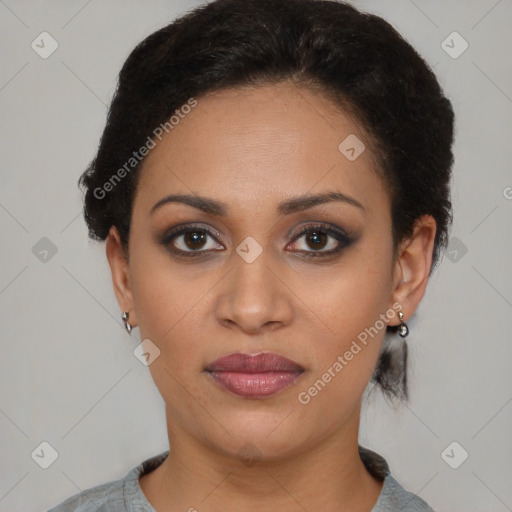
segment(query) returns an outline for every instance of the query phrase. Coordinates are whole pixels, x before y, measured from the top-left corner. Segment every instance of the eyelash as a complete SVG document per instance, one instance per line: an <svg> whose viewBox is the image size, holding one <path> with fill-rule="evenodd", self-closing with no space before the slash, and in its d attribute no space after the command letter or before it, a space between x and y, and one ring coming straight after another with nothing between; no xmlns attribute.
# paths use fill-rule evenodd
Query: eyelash
<svg viewBox="0 0 512 512"><path fill-rule="evenodd" d="M305 254L304 258L316 258L333 256L351 244L353 241L343 230L335 230L325 225L319 224L305 226L298 230L295 234L292 242L296 242L302 235L312 233L321 233L332 237L340 243L337 248L326 251L306 251L300 250L296 252ZM181 235L194 232L205 233L210 237L215 239L215 234L209 229L204 227L191 225L185 225L170 230L162 239L161 244L170 252L179 256L195 258L207 255L213 252L220 252L216 250L183 251L172 247L170 243Z"/></svg>

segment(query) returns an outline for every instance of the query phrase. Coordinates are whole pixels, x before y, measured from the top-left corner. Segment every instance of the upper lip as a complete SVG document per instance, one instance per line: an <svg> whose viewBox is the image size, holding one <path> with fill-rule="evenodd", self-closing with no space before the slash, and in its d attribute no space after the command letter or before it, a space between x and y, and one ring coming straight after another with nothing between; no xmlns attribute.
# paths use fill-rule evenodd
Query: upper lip
<svg viewBox="0 0 512 512"><path fill-rule="evenodd" d="M226 371L230 372L251 373L280 372L303 372L304 368L290 359L271 352L265 352L254 355L241 353L235 353L224 356L207 365L206 371L211 372Z"/></svg>

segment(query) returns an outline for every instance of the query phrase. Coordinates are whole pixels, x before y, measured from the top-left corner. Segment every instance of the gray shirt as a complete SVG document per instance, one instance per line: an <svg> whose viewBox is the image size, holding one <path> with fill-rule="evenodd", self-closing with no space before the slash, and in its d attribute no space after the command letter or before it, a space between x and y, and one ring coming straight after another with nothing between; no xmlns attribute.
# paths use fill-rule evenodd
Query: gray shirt
<svg viewBox="0 0 512 512"><path fill-rule="evenodd" d="M47 512L156 512L143 493L139 485L139 477L157 468L165 459L169 455L169 450L150 458L130 470L126 476L122 479L102 484L83 491L71 497ZM368 449L360 446L359 453L362 460L369 472L384 483L377 502L370 512L434 512L427 503L416 495L407 491L392 477L387 463L383 457Z"/></svg>

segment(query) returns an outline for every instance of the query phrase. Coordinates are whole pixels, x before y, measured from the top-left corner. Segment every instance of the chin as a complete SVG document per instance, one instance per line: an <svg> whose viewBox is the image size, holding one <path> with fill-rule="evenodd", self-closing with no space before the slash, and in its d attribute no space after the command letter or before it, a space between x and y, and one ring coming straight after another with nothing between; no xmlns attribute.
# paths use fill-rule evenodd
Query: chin
<svg viewBox="0 0 512 512"><path fill-rule="evenodd" d="M221 424L226 425L231 436L222 429L216 431L210 438L210 443L215 446L216 450L223 452L226 456L249 461L274 461L288 458L306 450L314 442L312 433L308 435L307 426L301 423L304 428L297 428L297 418L293 418L293 413L287 417L291 409L280 408L277 412L259 411L234 413L223 416Z"/></svg>

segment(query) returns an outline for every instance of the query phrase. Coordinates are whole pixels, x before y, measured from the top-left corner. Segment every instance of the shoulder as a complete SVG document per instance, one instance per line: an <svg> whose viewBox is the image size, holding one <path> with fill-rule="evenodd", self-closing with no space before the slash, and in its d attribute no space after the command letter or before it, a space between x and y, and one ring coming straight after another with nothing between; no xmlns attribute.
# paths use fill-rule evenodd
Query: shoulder
<svg viewBox="0 0 512 512"><path fill-rule="evenodd" d="M377 502L371 512L394 512L398 511L405 512L434 512L434 510L423 500L417 495L406 490L391 474L387 461L379 454L365 447L359 446L359 453L362 461L369 472L376 478L383 481L383 486Z"/></svg>
<svg viewBox="0 0 512 512"><path fill-rule="evenodd" d="M390 473L385 479L381 493L377 502L372 512L394 512L398 510L405 512L435 512L425 501L415 494L406 490L400 483L395 480Z"/></svg>
<svg viewBox="0 0 512 512"><path fill-rule="evenodd" d="M137 466L132 468L124 478L98 485L82 491L68 498L63 502L48 510L48 512L105 512L114 510L117 512L124 512L143 511L154 512L154 510L147 501L140 488L139 483L139 478L143 475L151 471L160 465L167 456L169 451L165 452L145 460Z"/></svg>
<svg viewBox="0 0 512 512"><path fill-rule="evenodd" d="M124 495L123 497L124 480L117 480L95 486L72 496L48 511L49 512L101 512L109 510L124 510Z"/></svg>

